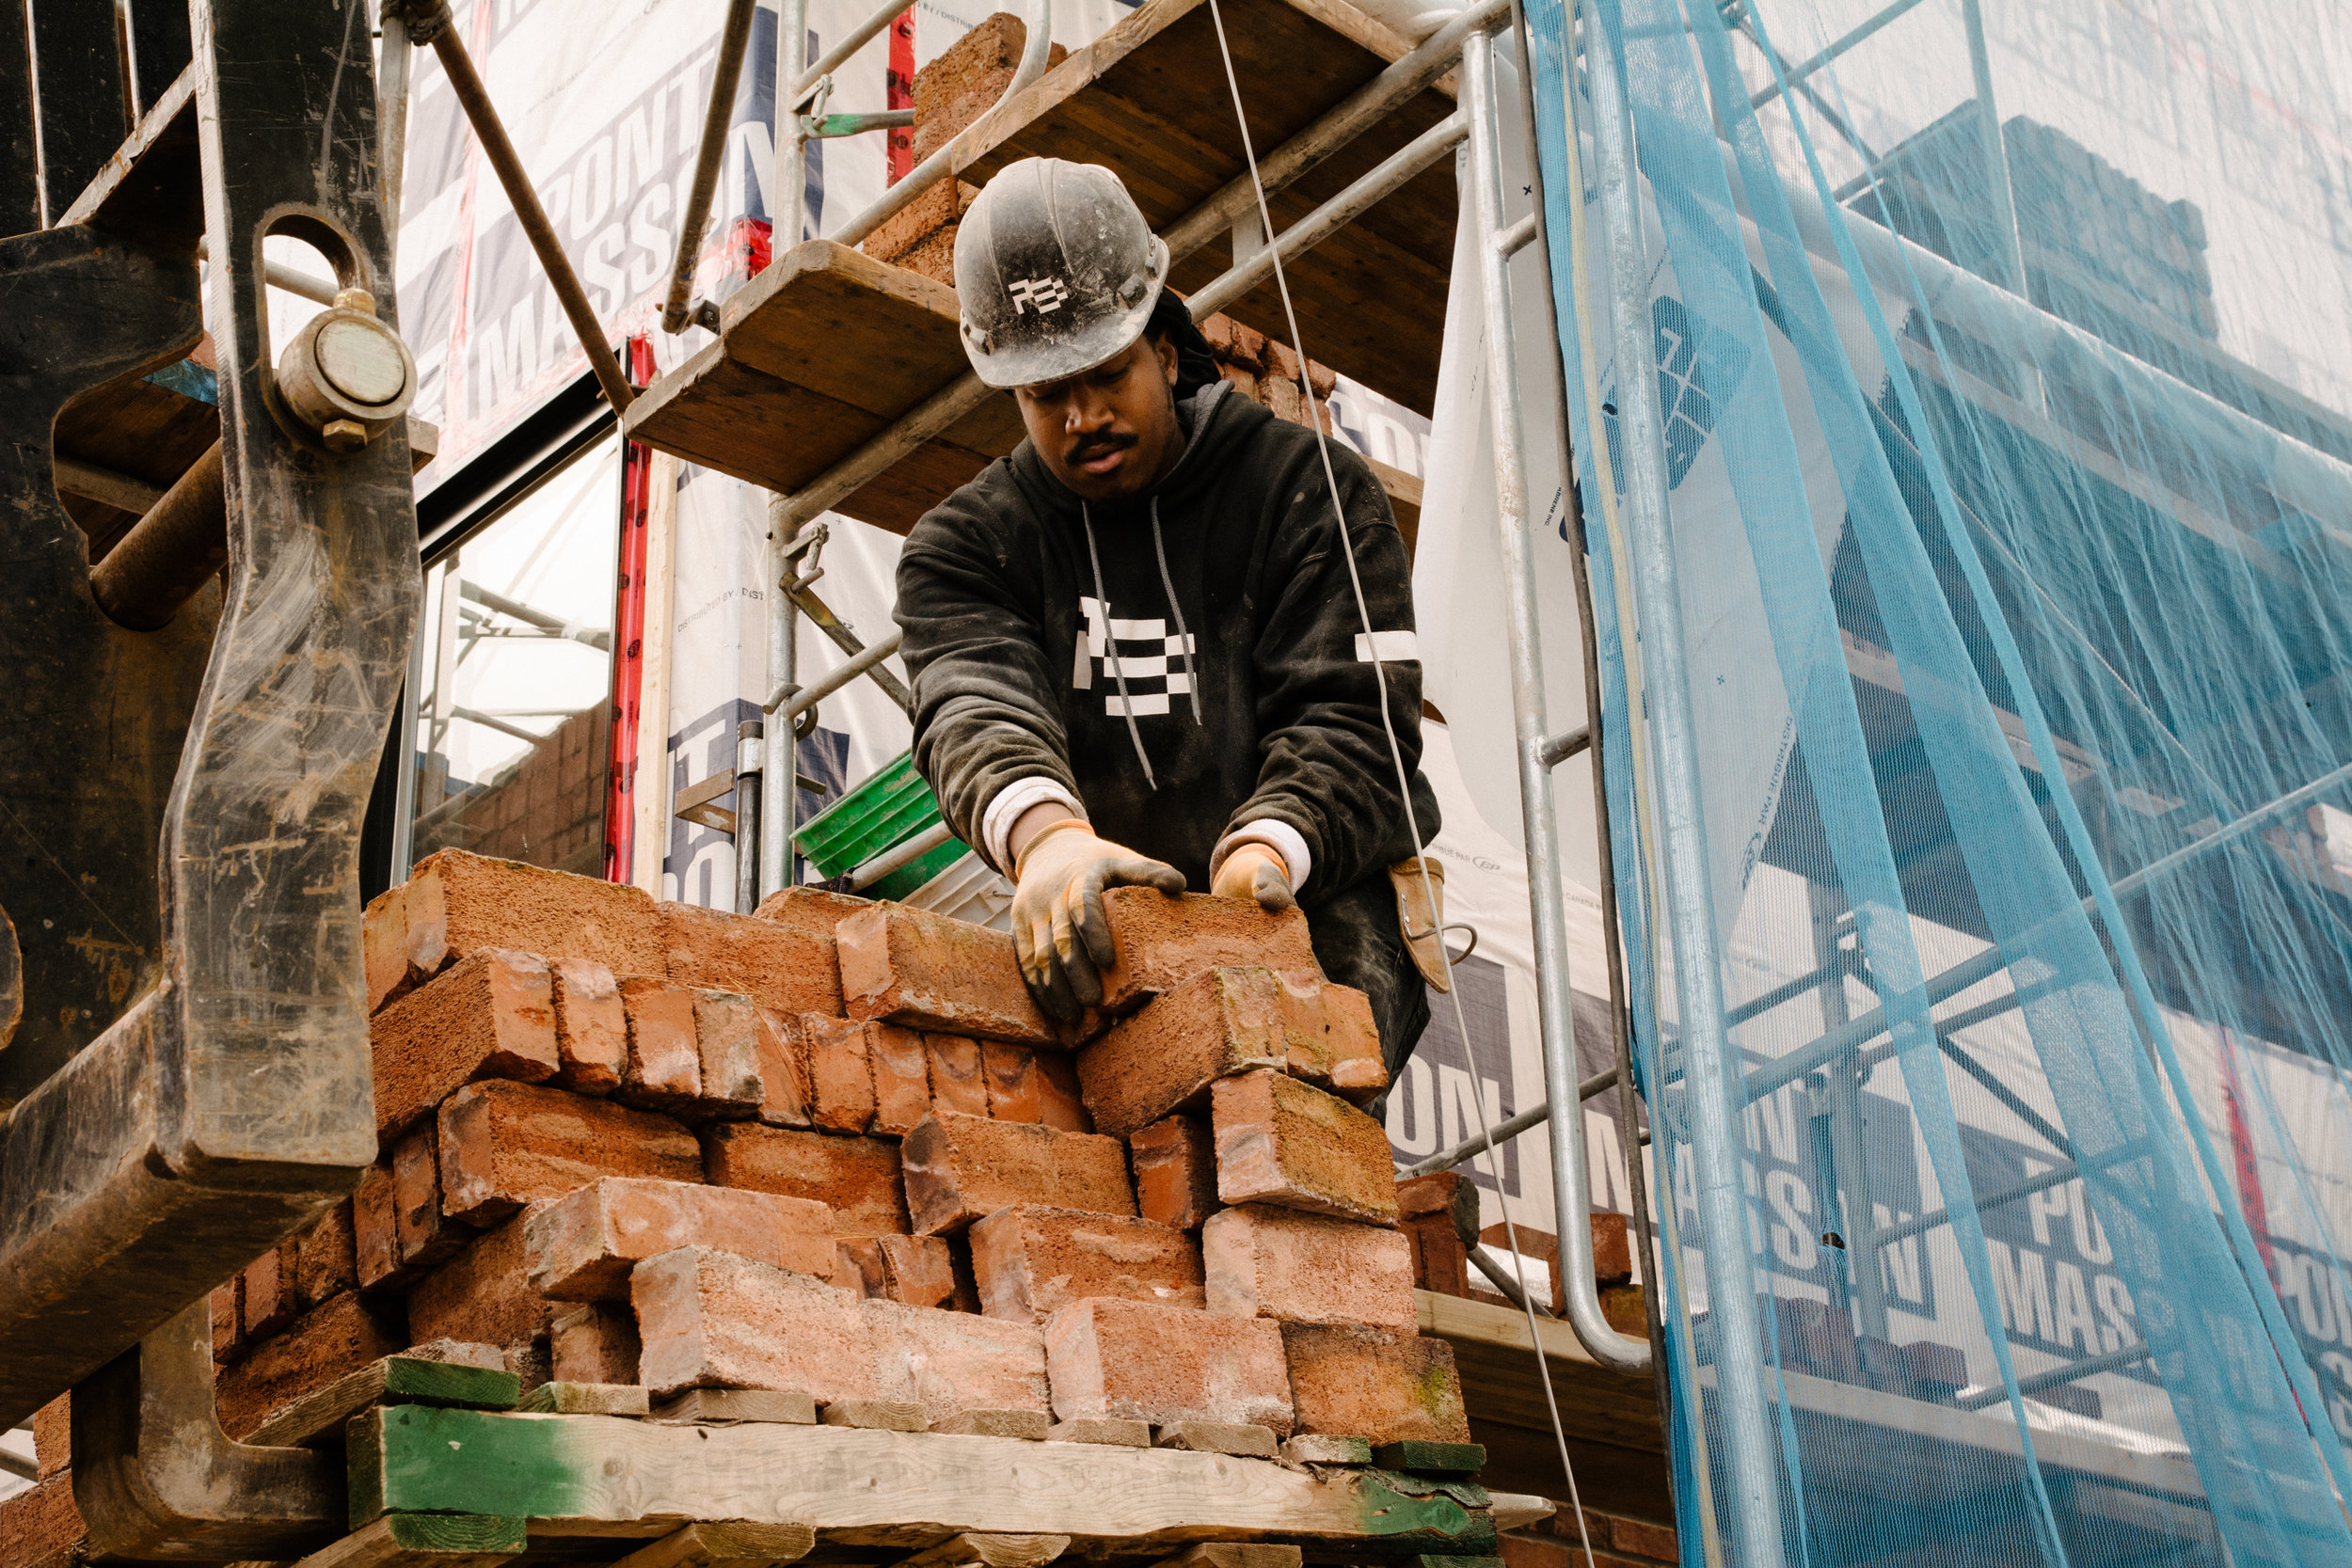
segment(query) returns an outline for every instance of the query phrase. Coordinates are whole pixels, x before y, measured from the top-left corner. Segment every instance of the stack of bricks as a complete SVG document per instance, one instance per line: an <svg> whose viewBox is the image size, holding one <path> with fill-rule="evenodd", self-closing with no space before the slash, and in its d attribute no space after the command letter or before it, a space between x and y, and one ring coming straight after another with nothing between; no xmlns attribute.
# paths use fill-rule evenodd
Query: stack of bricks
<svg viewBox="0 0 2352 1568"><path fill-rule="evenodd" d="M1025 991L1007 935L932 913L803 889L774 896L752 918L660 903L628 887L445 850L368 909L366 949L381 1158L345 1205L252 1265L215 1297L222 1413L233 1433L364 1362L430 1339L492 1347L526 1384L636 1385L652 1406L748 1389L831 1421L1255 1452L1365 1460L1375 1445L1469 1440L1450 1348L1416 1333L1413 1265L1384 1130L1359 1107L1386 1085L1366 998L1322 979L1300 914L1124 888L1104 900L1120 952L1102 1008L1073 1028L1049 1022Z"/></svg>
<svg viewBox="0 0 2352 1568"><path fill-rule="evenodd" d="M1000 11L984 20L915 74L913 86L914 121L911 148L918 164L984 115L999 101L1012 78L1027 37L1022 19ZM952 288L954 245L959 223L978 193L977 187L950 179L936 182L861 243L866 255L916 272ZM1049 49L1049 67L1066 57L1067 50L1057 44Z"/></svg>
<svg viewBox="0 0 2352 1568"><path fill-rule="evenodd" d="M916 74L914 84L914 155L923 160L990 110L1009 84L1025 40L1025 26L1020 19L1000 11L984 20ZM953 250L961 220L979 192L961 181L941 180L928 188L861 244L863 253L954 287ZM1306 400L1299 384L1299 359L1295 350L1219 313L1200 323L1224 377L1244 396L1293 422L1309 423ZM1310 359L1306 370L1325 431L1334 429L1325 404L1337 382L1333 371ZM1057 44L1048 58L1057 64L1067 52Z"/></svg>
<svg viewBox="0 0 2352 1568"><path fill-rule="evenodd" d="M1556 1513L1538 1524L1500 1536L1501 1556L1505 1568L1586 1568L1588 1544L1592 1568L1649 1568L1678 1563L1676 1530L1670 1526L1585 1507L1581 1527L1577 1509L1568 1503L1554 1503Z"/></svg>
<svg viewBox="0 0 2352 1568"><path fill-rule="evenodd" d="M1557 1316L1565 1312L1557 1235L1528 1225L1480 1224L1479 1189L1457 1170L1413 1178L1397 1186L1404 1228L1412 1247L1416 1286L1431 1292L1510 1306L1469 1259L1470 1247L1485 1246L1491 1256L1508 1257L1511 1253L1547 1264L1549 1280L1546 1307ZM1648 1333L1642 1286L1633 1279L1633 1254L1627 1215L1596 1210L1589 1217L1596 1279L1604 1317L1617 1332L1638 1337Z"/></svg>

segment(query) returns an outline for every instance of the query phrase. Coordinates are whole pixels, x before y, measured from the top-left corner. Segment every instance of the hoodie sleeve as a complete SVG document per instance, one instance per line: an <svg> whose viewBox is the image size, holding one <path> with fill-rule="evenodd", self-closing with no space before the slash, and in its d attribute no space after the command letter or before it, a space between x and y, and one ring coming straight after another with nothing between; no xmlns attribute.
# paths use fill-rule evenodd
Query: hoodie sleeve
<svg viewBox="0 0 2352 1568"><path fill-rule="evenodd" d="M1422 841L1435 836L1439 823L1436 799L1420 773L1422 668L1415 651L1409 562L1386 498L1367 465L1343 446L1330 448L1371 630L1367 637L1339 536L1319 456L1311 443L1286 469L1283 506L1266 564L1266 593L1273 602L1253 652L1259 690L1260 765L1256 790L1228 817L1228 834L1267 839L1260 825L1269 820L1291 827L1306 844L1313 892L1327 897L1417 850L1397 779L1400 755ZM1376 680L1383 678L1398 754L1391 753Z"/></svg>
<svg viewBox="0 0 2352 1568"><path fill-rule="evenodd" d="M1037 613L1034 571L1023 571L987 511L966 492L960 491L924 518L909 537L898 565L896 619L904 633L900 655L911 675L914 765L940 800L944 817L959 837L993 861L1002 859L1003 824L989 823L990 806L1004 791L1027 780L1040 782L1039 799L1078 800L1053 670L1049 670Z"/></svg>

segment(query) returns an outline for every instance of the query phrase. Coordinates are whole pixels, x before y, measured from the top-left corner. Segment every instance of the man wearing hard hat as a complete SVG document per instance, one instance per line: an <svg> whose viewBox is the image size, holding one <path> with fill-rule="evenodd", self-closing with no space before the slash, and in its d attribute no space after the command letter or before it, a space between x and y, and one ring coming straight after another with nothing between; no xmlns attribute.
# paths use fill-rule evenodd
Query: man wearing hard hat
<svg viewBox="0 0 2352 1568"><path fill-rule="evenodd" d="M1100 898L1105 886L1135 884L1302 906L1326 975L1368 993L1392 1073L1428 1021L1422 963L1444 974L1425 912L1407 944L1390 868L1418 854L1398 779L1409 777L1413 817L1424 840L1438 829L1438 804L1419 768L1421 700L1406 552L1380 485L1353 451L1329 444L1341 501L1335 511L1317 435L1232 393L1182 302L1165 287L1170 259L1115 175L1096 166L1031 158L999 171L962 219L954 256L964 346L979 378L1015 395L1028 438L919 521L899 559L897 611L914 697L914 759L957 833L1017 882L1012 929L1025 978L1043 1008L1066 1020L1102 997L1099 971L1115 958ZM1341 514L1371 625L1365 626L1341 546Z"/></svg>

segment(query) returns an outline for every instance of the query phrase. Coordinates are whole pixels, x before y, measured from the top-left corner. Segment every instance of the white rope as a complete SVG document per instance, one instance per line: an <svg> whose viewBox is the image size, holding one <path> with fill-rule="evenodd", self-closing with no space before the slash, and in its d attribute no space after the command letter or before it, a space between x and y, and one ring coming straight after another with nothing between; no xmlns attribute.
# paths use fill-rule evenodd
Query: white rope
<svg viewBox="0 0 2352 1568"><path fill-rule="evenodd" d="M1309 373L1309 352L1300 331L1244 109L1217 0L1208 2L1255 196L1261 230L1269 249L1311 428L1314 433L1367 650L1376 654L1378 641L1370 617L1330 455L1329 441ZM1520 1294L1539 1376L1588 1567L1595 1568L1594 1556L1534 1306L1521 1275ZM1390 709L1385 661L1373 658L1380 715L1415 850L1415 861L1433 922L1438 919L1438 899L1427 867L1410 786ZM1522 1257L1501 1180L1501 1166L1483 1094L1470 1095L1496 1177L1507 1243L1515 1258ZM1476 1079L1477 1063L1457 985L1446 989L1466 1058ZM1587 1216L1559 1215L1555 1222L1564 1229L1571 1221L1589 1224ZM1565 1243L1555 1239L1555 1249L1565 1253ZM1436 934L1443 951L1442 927Z"/></svg>

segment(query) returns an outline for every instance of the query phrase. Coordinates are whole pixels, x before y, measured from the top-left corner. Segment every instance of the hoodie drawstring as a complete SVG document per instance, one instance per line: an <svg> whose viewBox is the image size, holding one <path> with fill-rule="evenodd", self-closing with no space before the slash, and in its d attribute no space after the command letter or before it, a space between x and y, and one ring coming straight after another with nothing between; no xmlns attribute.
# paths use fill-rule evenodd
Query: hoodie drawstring
<svg viewBox="0 0 2352 1568"><path fill-rule="evenodd" d="M1136 724L1129 696L1108 599L1105 591L1089 509L1082 500L1081 513L1096 590L1096 601L1100 607L1104 628L1107 655L1119 693L1122 713L1149 787L1156 791L1156 782Z"/></svg>
<svg viewBox="0 0 2352 1568"><path fill-rule="evenodd" d="M1192 710L1197 727L1203 724L1200 698L1194 668L1192 643L1166 560L1155 495L1152 499L1150 510L1157 562L1166 598L1176 626Z"/></svg>

